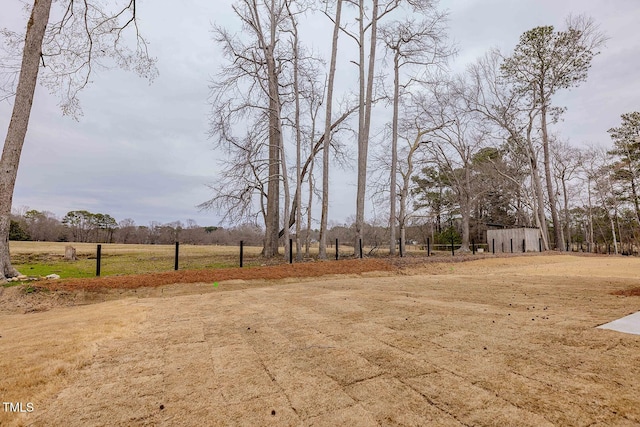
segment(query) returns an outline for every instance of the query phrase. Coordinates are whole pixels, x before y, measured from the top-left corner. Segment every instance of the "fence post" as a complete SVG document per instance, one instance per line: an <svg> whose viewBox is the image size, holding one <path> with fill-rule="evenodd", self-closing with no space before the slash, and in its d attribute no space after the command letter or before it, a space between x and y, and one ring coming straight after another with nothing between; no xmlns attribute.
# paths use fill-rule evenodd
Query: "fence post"
<svg viewBox="0 0 640 427"><path fill-rule="evenodd" d="M513 239L510 239L510 252L513 253Z"/></svg>
<svg viewBox="0 0 640 427"><path fill-rule="evenodd" d="M474 238L473 240L472 238L472 254L474 254L475 256L476 251Z"/></svg>
<svg viewBox="0 0 640 427"><path fill-rule="evenodd" d="M179 242L176 241L175 244L175 249L174 266L174 270L176 270L177 271L179 267Z"/></svg>
<svg viewBox="0 0 640 427"><path fill-rule="evenodd" d="M454 247L454 238L453 233L452 231L451 242L451 248L452 256L455 256Z"/></svg>
<svg viewBox="0 0 640 427"><path fill-rule="evenodd" d="M96 277L100 277L101 271L101 251L102 245L100 244L97 245L96 265Z"/></svg>
<svg viewBox="0 0 640 427"><path fill-rule="evenodd" d="M492 253L495 254L495 239L492 239Z"/></svg>
<svg viewBox="0 0 640 427"><path fill-rule="evenodd" d="M362 239L359 239L359 249L360 257L362 260L363 256L362 243Z"/></svg>
<svg viewBox="0 0 640 427"><path fill-rule="evenodd" d="M293 241L290 237L289 242L289 263L292 264L293 260Z"/></svg>
<svg viewBox="0 0 640 427"><path fill-rule="evenodd" d="M523 239L523 245L522 243L523 253L527 252L526 251L526 239Z"/></svg>
<svg viewBox="0 0 640 427"><path fill-rule="evenodd" d="M566 244L566 251L569 252L569 242L567 239Z"/></svg>
<svg viewBox="0 0 640 427"><path fill-rule="evenodd" d="M429 258L430 254L430 239L428 236L427 241L427 255Z"/></svg>
<svg viewBox="0 0 640 427"><path fill-rule="evenodd" d="M239 265L241 269L243 266L243 242L241 239L240 244L240 250Z"/></svg>
<svg viewBox="0 0 640 427"><path fill-rule="evenodd" d="M335 259L338 260L339 256L339 251L338 247L339 243L338 238L336 238L335 247Z"/></svg>
<svg viewBox="0 0 640 427"><path fill-rule="evenodd" d="M539 251L541 254L542 250L542 241L540 237L539 239Z"/></svg>

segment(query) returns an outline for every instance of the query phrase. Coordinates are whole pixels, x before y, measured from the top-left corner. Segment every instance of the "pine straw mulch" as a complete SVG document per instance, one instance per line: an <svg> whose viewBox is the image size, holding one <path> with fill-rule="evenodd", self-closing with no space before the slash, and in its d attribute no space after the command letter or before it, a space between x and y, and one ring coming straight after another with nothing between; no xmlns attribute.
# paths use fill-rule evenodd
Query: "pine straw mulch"
<svg viewBox="0 0 640 427"><path fill-rule="evenodd" d="M625 296L640 296L640 287L636 287L629 289L616 291L611 293L612 295Z"/></svg>
<svg viewBox="0 0 640 427"><path fill-rule="evenodd" d="M379 259L351 259L336 261L311 262L244 268L230 268L176 271L130 275L77 279L69 279L44 283L37 283L36 287L51 290L63 290L67 291L82 290L88 291L104 289L132 289L146 287L156 287L179 283L189 283L218 282L237 279L246 280L260 279L265 280L274 280L299 277L315 277L334 274L358 274L376 271L394 271L398 269L388 261Z"/></svg>

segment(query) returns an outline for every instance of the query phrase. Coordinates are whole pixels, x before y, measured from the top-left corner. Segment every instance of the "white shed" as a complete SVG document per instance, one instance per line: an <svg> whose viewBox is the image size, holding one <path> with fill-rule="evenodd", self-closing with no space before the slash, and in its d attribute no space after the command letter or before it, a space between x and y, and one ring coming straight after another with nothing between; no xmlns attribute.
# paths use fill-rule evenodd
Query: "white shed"
<svg viewBox="0 0 640 427"><path fill-rule="evenodd" d="M488 251L495 253L505 253L540 252L540 240L541 236L539 228L522 228L502 229L487 230L487 237Z"/></svg>

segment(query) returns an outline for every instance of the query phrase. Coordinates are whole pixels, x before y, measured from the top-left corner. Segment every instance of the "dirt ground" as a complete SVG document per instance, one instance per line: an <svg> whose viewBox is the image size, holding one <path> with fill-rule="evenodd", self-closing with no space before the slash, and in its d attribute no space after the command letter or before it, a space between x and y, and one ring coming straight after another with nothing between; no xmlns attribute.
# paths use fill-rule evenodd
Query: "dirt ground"
<svg viewBox="0 0 640 427"><path fill-rule="evenodd" d="M22 404L23 412L12 412L0 407L0 425L69 426L157 426L232 425L351 426L502 425L535 426L640 425L640 337L594 327L640 310L640 297L611 294L640 287L640 259L625 257L547 255L483 259L463 263L403 261L374 271L306 278L243 279L131 289L69 288L25 294L23 289L6 288L0 299L0 400ZM325 263L328 273L336 273L337 263ZM9 305L22 304L20 309L8 310Z"/></svg>

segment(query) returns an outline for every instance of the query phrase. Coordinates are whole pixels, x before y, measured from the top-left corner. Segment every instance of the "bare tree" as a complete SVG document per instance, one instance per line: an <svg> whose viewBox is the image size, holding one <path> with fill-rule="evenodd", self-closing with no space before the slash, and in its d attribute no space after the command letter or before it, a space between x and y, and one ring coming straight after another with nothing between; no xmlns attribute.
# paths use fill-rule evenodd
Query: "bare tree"
<svg viewBox="0 0 640 427"><path fill-rule="evenodd" d="M25 220L28 232L31 240L40 241L56 241L65 234L63 226L53 213L46 211L41 211L33 210L27 210L22 216Z"/></svg>
<svg viewBox="0 0 640 427"><path fill-rule="evenodd" d="M416 161L420 162L420 154L425 152L426 147L424 143L428 142L429 136L434 132L442 129L453 124L452 120L439 123L429 121L425 123L426 118L440 107L423 92L416 92L411 95L410 100L405 101L402 111L403 117L399 124L398 139L404 142L398 149L397 164L396 168L400 178L400 183L396 184L399 208L397 219L401 242L401 250L404 254L406 242L406 228L411 215L410 208L411 187L415 172ZM432 116L432 120L437 120L437 116ZM384 153L385 160L389 157Z"/></svg>
<svg viewBox="0 0 640 427"><path fill-rule="evenodd" d="M318 85L316 80L313 77L318 74L314 72L314 76L308 76L308 81L310 85L307 98L309 102L309 106L308 110L310 125L308 140L310 144L310 152L313 153L316 139L316 131L318 118L324 97L324 93L317 89ZM315 188L313 172L315 156L309 156L309 165L307 177L308 189L308 197L306 209L307 221L305 240L305 256L310 257L311 234L312 224L312 208ZM301 206L297 209L301 211Z"/></svg>
<svg viewBox="0 0 640 427"><path fill-rule="evenodd" d="M447 15L437 11L432 4L425 4L422 8L419 21L412 17L393 22L381 28L381 36L387 49L393 57L393 94L392 98L393 110L391 143L390 188L390 254L395 256L396 248L396 216L398 145L398 134L400 99L403 93L410 85L419 80L414 77L405 77L401 83L401 72L404 68L411 67L419 70L424 74L429 66L442 67L454 52L446 43L446 29L444 25ZM416 150L410 150L410 156ZM402 245L405 237L401 236Z"/></svg>
<svg viewBox="0 0 640 427"><path fill-rule="evenodd" d="M371 124L371 115L374 97L373 91L375 74L378 33L378 22L401 5L401 0L390 0L386 1L374 0L354 0L347 2L356 6L358 31L354 34L343 29L357 44L359 49L358 61L359 89L358 97L359 101L358 119L357 170L356 217L355 225L356 233L354 246L357 256L361 256L358 241L363 239L365 196L367 184L368 149ZM364 62L368 46L368 64ZM370 16L367 16L367 7L370 3ZM367 33L369 41L367 45Z"/></svg>
<svg viewBox="0 0 640 427"><path fill-rule="evenodd" d="M219 74L220 80L211 84L212 96L211 136L217 139L216 144L237 157L247 156L238 172L238 163L230 164L224 174L227 180L232 180L234 175L244 177L240 184L235 184L233 192L218 192L211 200L200 205L201 208L220 207L240 207L245 214L251 210L251 200L257 190L261 199L261 208L265 224L265 236L262 254L267 258L278 254L280 223L280 183L287 171L281 172L281 165L284 158L281 114L283 103L281 92L282 63L289 60L291 55L288 47L283 47L279 42L283 33L290 30L290 17L284 0L269 0L265 2L254 0L239 0L232 7L237 17L241 20L247 41L219 26L214 27L215 36L229 62ZM233 133L234 124L241 120L251 122L251 128L243 138L237 138Z"/></svg>
<svg viewBox="0 0 640 427"><path fill-rule="evenodd" d="M294 123L296 146L296 179L295 206L301 207L302 188L301 169L302 145L301 119L300 90L301 86L299 76L300 67L299 62L300 53L299 50L300 44L297 20L291 10L290 4L288 2L286 6L291 22L291 30L292 38L290 42L293 55L293 91L295 107L294 108ZM296 258L298 261L302 260L301 235L301 227L302 217L301 210L299 207L295 213ZM288 216L285 211L285 222Z"/></svg>
<svg viewBox="0 0 640 427"><path fill-rule="evenodd" d="M441 173L445 174L451 187L455 192L461 218L462 243L460 248L462 252L470 251L470 222L473 204L480 195L482 190L476 186L473 161L476 154L487 145L487 131L482 126L475 113L466 109L463 100L459 95L461 90L447 83L432 87L432 95L438 108L428 113L429 122L437 125L432 134L431 143L427 145ZM444 123L452 123L448 126L443 126Z"/></svg>
<svg viewBox="0 0 640 427"><path fill-rule="evenodd" d="M114 59L117 66L133 70L145 77L152 78L156 75L155 61L148 56L145 40L139 35L136 18L136 0L130 0L116 12L107 12L101 4L90 0L79 2L68 0L56 2L56 6L62 9L54 15L63 17L58 21L50 24L49 19L52 7L52 0L35 0L31 12L24 37L6 30L2 32L9 46L22 57L19 77L9 77L9 82L17 81L13 110L0 161L0 281L19 274L10 262L8 237L13 194L22 149L28 126L38 76L41 68L45 70L41 81L47 88L61 96L60 105L64 114L78 116L81 112L77 95L89 82L89 78L95 68L107 68ZM125 32L129 27L134 29L137 43L135 50L129 49L125 42ZM11 88L4 90L12 92Z"/></svg>
<svg viewBox="0 0 640 427"><path fill-rule="evenodd" d="M582 152L565 141L555 139L552 139L551 150L553 162L554 177L556 180L556 187L562 190L564 219L563 229L562 242L566 242L570 245L572 242L570 210L569 208L570 198L569 182L575 177L582 163Z"/></svg>
<svg viewBox="0 0 640 427"><path fill-rule="evenodd" d="M323 176L322 187L322 197L321 222L319 244L319 257L326 260L328 210L329 196L329 149L331 141L332 108L333 100L333 95L336 67L339 33L341 23L342 7L342 0L337 0L335 16L332 20L334 24L330 65L328 77L326 103L323 154L323 167L322 172Z"/></svg>
<svg viewBox="0 0 640 427"><path fill-rule="evenodd" d="M611 235L615 253L618 254L618 241L616 229L621 202L620 200L621 190L615 187L614 170L612 159L605 150L598 148L592 147L585 153L586 161L586 172L593 187L594 196L598 199L609 220Z"/></svg>

